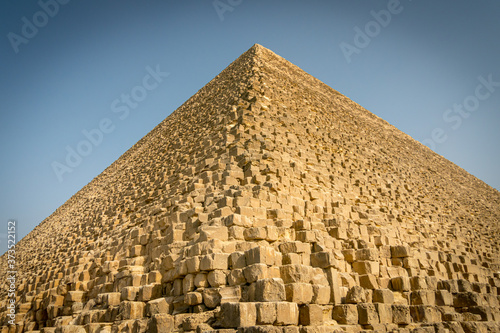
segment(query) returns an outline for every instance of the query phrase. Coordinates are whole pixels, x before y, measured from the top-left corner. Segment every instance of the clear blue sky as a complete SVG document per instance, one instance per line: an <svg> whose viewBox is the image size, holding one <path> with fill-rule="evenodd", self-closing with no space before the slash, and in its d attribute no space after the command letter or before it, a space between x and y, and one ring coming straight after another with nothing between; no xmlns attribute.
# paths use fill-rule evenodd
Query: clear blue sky
<svg viewBox="0 0 500 333"><path fill-rule="evenodd" d="M381 1L283 1L227 0L213 1L134 1L60 0L56 9L55 0L29 1L4 0L0 4L1 44L0 154L2 162L0 168L0 252L5 251L7 219L18 219L18 239L24 236L241 54L256 43L269 48L419 141L426 141L437 152L495 188L500 188L500 60L500 3L496 1ZM73 160L72 173L64 172L59 179L53 169L53 161L66 165L67 146L76 150L85 137L82 131L95 129L101 125L112 132L95 137L92 151L80 161ZM80 150L90 149L83 144Z"/></svg>

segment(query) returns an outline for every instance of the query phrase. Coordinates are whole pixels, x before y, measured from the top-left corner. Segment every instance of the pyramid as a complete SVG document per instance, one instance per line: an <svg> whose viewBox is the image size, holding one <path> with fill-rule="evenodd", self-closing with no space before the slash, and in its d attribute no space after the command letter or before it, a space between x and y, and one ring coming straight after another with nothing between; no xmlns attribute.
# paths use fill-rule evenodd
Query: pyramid
<svg viewBox="0 0 500 333"><path fill-rule="evenodd" d="M16 245L17 280L14 316L6 283L0 294L0 332L9 332L282 332L496 332L500 331L500 193L273 52L256 43L93 180L61 206ZM0 277L7 282L7 255L0 258Z"/></svg>

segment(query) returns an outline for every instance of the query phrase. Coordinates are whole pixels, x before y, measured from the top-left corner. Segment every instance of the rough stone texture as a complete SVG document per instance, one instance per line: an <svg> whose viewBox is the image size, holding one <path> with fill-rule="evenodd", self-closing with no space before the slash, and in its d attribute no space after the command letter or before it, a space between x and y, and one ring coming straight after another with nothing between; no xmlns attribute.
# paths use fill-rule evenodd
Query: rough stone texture
<svg viewBox="0 0 500 333"><path fill-rule="evenodd" d="M499 332L500 258L500 193L269 50L256 45L242 55L16 245L19 277L15 328L7 325L6 289L0 290L0 332L219 332L269 332L295 333L347 331L408 332ZM0 258L0 278L6 282L6 255Z"/></svg>

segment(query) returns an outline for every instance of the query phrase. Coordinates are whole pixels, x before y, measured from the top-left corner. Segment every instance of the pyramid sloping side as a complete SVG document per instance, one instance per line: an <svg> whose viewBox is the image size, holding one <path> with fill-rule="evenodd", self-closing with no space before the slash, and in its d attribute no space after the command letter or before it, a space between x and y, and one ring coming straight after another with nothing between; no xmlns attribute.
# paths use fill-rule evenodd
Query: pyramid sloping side
<svg viewBox="0 0 500 333"><path fill-rule="evenodd" d="M41 224L18 244L21 283L17 323L24 331L70 325L75 329L123 331L184 331L266 325L277 325L278 331L312 325L325 333L339 328L387 331L401 328L414 329L433 324L436 329L499 330L499 247L500 193L269 50L256 44L228 67ZM2 303L2 321L6 323L6 303Z"/></svg>

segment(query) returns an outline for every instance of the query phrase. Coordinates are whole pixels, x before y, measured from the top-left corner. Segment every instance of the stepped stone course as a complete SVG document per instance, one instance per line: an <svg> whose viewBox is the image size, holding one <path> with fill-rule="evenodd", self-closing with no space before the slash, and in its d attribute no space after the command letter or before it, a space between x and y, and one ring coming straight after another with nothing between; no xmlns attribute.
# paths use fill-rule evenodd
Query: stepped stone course
<svg viewBox="0 0 500 333"><path fill-rule="evenodd" d="M8 325L6 289L0 291L0 332L168 332L254 333L370 332L500 332L500 193L331 88L257 43L248 50L44 221L16 245L19 277L15 326ZM0 258L0 277L6 282L6 255Z"/></svg>

